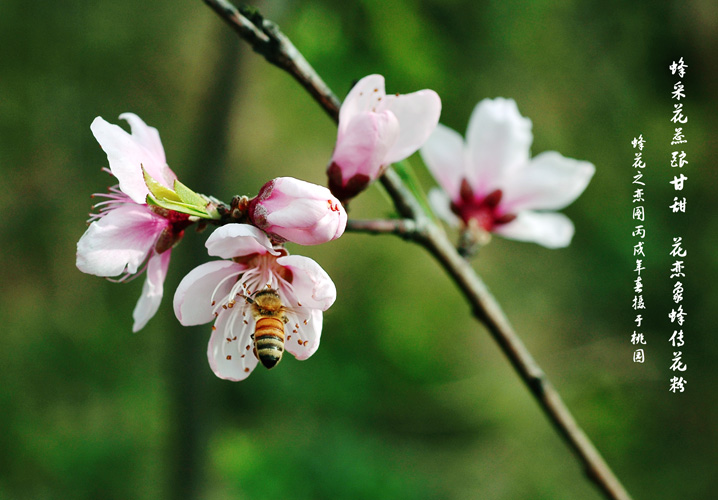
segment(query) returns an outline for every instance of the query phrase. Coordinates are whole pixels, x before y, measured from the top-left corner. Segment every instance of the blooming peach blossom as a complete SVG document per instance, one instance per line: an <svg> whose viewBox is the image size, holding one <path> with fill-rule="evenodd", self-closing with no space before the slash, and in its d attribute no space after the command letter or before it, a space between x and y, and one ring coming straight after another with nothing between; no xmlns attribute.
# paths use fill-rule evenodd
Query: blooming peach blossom
<svg viewBox="0 0 718 500"><path fill-rule="evenodd" d="M429 194L430 201L438 214L452 224L472 226L516 240L534 242L549 248L566 247L574 234L574 224L564 215L556 212L573 202L586 188L596 169L588 162L567 158L556 152L544 152L530 159L529 151L533 139L530 119L521 116L515 102L510 99L483 99L475 108L470 119L465 140L455 131L440 124L420 151L425 163L443 190L434 189Z"/></svg>
<svg viewBox="0 0 718 500"><path fill-rule="evenodd" d="M254 354L252 337L255 327L255 320L251 312L250 299L256 292L266 289L275 289L287 310L286 315L289 321L285 326L285 349L301 361L310 357L319 347L324 312L332 305L336 297L336 288L327 273L311 258L290 254L282 247L275 248L266 234L256 227L245 224L228 224L217 229L207 240L208 254L229 260L210 261L195 268L182 280L175 293L174 308L178 320L184 325L197 325L215 320L208 346L208 356L210 367L218 377L234 381L246 379L259 361Z"/></svg>
<svg viewBox="0 0 718 500"><path fill-rule="evenodd" d="M163 284L167 272L172 246L180 240L185 229L190 223L188 215L148 205L144 201L149 192L144 179L142 168L160 183L170 188L176 177L166 163L164 152L157 129L148 126L135 114L125 113L119 116L130 124L131 134L116 125L110 124L100 117L95 118L91 126L92 131L108 158L110 166L109 172L118 179L119 185L111 187L108 193L93 195L105 199L94 206L100 211L91 215L89 227L78 242L76 266L83 272L105 277L122 275L120 282L147 269L146 278L141 295L133 312L133 331L141 330L158 309L163 293Z"/></svg>

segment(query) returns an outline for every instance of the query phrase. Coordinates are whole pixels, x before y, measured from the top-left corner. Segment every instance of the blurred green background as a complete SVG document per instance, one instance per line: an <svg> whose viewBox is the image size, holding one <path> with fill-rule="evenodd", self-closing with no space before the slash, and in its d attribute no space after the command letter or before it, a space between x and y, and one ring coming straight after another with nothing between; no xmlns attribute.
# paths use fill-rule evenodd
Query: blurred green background
<svg viewBox="0 0 718 500"><path fill-rule="evenodd" d="M324 246L289 250L315 258L333 278L340 294L326 315L321 349L305 363L288 356L275 371L258 370L238 384L215 378L205 360L210 327L182 328L173 317L171 301L177 283L195 266L208 260L203 244L208 233L187 235L174 253L161 310L142 332L131 334L131 313L145 277L121 286L77 271L74 246L84 231L92 193L107 189L106 159L88 128L97 114L116 124L120 113L131 110L160 131L170 166L191 188L228 200L235 194L253 194L272 177L290 175L322 184L337 132L333 123L292 79L257 56L201 1L27 2L0 2L0 203L6 216L0 228L3 254L0 351L0 499L367 498L394 499L601 499L486 331L474 321L460 294L423 249L394 237L351 234ZM533 154L548 150L595 163L598 172L583 196L566 211L578 228L572 246L558 251L495 238L474 263L521 336L590 437L636 499L713 499L717 496L716 297L718 226L716 207L716 105L718 9L712 0L655 3L590 1L354 1L341 6L324 0L315 2L264 2L258 7L281 26L341 99L355 80L373 72L385 74L389 93L434 88L443 99L442 122L463 133L473 106L484 97L512 97L534 125ZM631 211L632 137L647 138L646 364L631 362L633 247ZM670 240L679 234L688 252L685 284L687 392L670 394ZM673 197L669 164L673 82L667 66L681 55L686 62L687 215L672 215L667 207ZM376 186L352 203L352 217L387 217L392 210ZM464 342L464 359L446 356L446 344ZM426 189L433 184L414 157Z"/></svg>

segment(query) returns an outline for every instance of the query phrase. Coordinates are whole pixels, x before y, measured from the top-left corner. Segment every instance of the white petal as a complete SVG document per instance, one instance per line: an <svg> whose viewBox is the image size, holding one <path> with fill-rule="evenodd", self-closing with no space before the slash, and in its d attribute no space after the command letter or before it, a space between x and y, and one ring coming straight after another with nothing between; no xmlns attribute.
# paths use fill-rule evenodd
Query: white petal
<svg viewBox="0 0 718 500"><path fill-rule="evenodd" d="M150 253L159 235L168 224L167 220L149 210L147 206L128 203L109 211L101 218L90 225L77 244L77 267L83 272L100 276L115 276L125 272L134 274Z"/></svg>
<svg viewBox="0 0 718 500"><path fill-rule="evenodd" d="M144 169L154 168L155 166L170 168L166 166L166 159L164 150L161 142L159 133L157 129L149 126L139 117L136 114L127 112L120 115L119 118L127 121L131 129L132 138L152 155L154 161ZM159 172L147 171L158 181L166 180L164 175ZM173 187L170 183L167 187Z"/></svg>
<svg viewBox="0 0 718 500"><path fill-rule="evenodd" d="M291 255L278 258L277 263L290 269L292 273L291 289L299 304L289 304L293 307L298 306L326 310L333 304L336 298L336 287L327 273L314 261L307 257L296 255Z"/></svg>
<svg viewBox="0 0 718 500"><path fill-rule="evenodd" d="M176 316L180 323L186 326L207 323L214 318L212 300L219 302L226 298L237 279L231 278L231 276L240 274L246 267L231 261L212 261L201 265L194 269L187 275L183 279L176 290L173 303Z"/></svg>
<svg viewBox="0 0 718 500"><path fill-rule="evenodd" d="M432 188L429 192L428 197L430 206L435 211L436 215L453 227L459 227L461 224L461 220L451 209L451 201L445 191L439 188Z"/></svg>
<svg viewBox="0 0 718 500"><path fill-rule="evenodd" d="M502 178L503 174L523 165L528 162L530 148L533 138L531 131L532 124L530 120L521 116L515 102L511 99L498 98L493 100L485 99L478 103L471 115L466 135L469 165L469 182L476 192L487 194L498 187L495 183Z"/></svg>
<svg viewBox="0 0 718 500"><path fill-rule="evenodd" d="M441 100L434 90L423 90L399 96L393 95L386 96L386 109L394 113L399 122L400 135L387 154L384 164L390 164L407 158L419 149L426 141L437 126L441 111Z"/></svg>
<svg viewBox="0 0 718 500"><path fill-rule="evenodd" d="M153 132L135 115L125 114L124 117L131 116L131 126L137 130L138 138L130 134L117 125L110 124L100 117L95 118L91 126L92 132L106 154L110 165L110 169L119 182L120 189L137 203L145 203L145 199L148 192L142 172L142 166L154 178L168 186L173 187L168 181L173 180L174 175L166 164L164 158L164 152L160 157L155 150L157 146L152 138ZM159 135L155 138L159 141ZM152 148L148 149L145 144Z"/></svg>
<svg viewBox="0 0 718 500"><path fill-rule="evenodd" d="M591 163L567 158L556 152L545 152L534 157L526 167L515 170L504 178L503 199L501 205L505 212L518 212L524 210L557 210L565 207L574 201L586 188L595 171L595 167Z"/></svg>
<svg viewBox="0 0 718 500"><path fill-rule="evenodd" d="M285 350L289 352L299 360L304 360L310 357L319 347L323 321L323 314L321 310L315 309L304 309L310 312L308 316L289 312L287 316L290 321L285 327Z"/></svg>
<svg viewBox="0 0 718 500"><path fill-rule="evenodd" d="M399 122L390 110L377 113L371 112L362 112L353 116L343 131L339 132L332 159L341 169L343 181L347 181L356 175L367 175L372 181L382 172L382 168L388 164L386 160L388 152L399 136L400 131Z"/></svg>
<svg viewBox="0 0 718 500"><path fill-rule="evenodd" d="M217 377L234 381L240 381L248 377L257 364L257 359L253 353L253 343L250 336L253 332L255 323L251 315L247 315L248 320L246 325L237 309L220 312L209 340L207 353L210 366Z"/></svg>
<svg viewBox="0 0 718 500"><path fill-rule="evenodd" d="M353 118L360 113L370 111L380 103L377 99L385 97L385 84L383 75L373 74L365 77L358 81L351 90L345 99L340 109L339 120L339 132L342 133Z"/></svg>
<svg viewBox="0 0 718 500"><path fill-rule="evenodd" d="M525 211L518 214L518 218L507 224L498 226L494 232L507 238L520 241L533 242L548 248L562 248L569 245L574 233L574 226L570 219L561 213L541 213Z"/></svg>
<svg viewBox="0 0 718 500"><path fill-rule="evenodd" d="M257 253L262 255L268 253L275 255L280 254L273 249L270 240L264 232L253 226L246 224L227 224L215 230L208 239L205 245L207 247L209 255L228 259Z"/></svg>
<svg viewBox="0 0 718 500"><path fill-rule="evenodd" d="M158 309L163 296L163 285L167 272L171 254L171 250L167 250L161 254L154 253L149 259L146 273L146 278L143 286L142 293L133 312L133 332L136 332L143 328L150 319L154 316Z"/></svg>
<svg viewBox="0 0 718 500"><path fill-rule="evenodd" d="M427 167L434 177L451 199L459 200L461 182L466 176L466 166L465 161L466 157L464 140L459 133L439 123L436 128L424 145L420 149L421 156Z"/></svg>

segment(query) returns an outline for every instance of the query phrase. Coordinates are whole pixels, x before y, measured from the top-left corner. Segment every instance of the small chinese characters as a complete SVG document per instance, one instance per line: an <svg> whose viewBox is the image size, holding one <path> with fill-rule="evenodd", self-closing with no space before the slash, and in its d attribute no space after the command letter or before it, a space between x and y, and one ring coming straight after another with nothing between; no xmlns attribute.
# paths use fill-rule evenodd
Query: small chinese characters
<svg viewBox="0 0 718 500"><path fill-rule="evenodd" d="M668 315L672 332L669 341L673 349L670 367L671 375L669 382L669 391L673 393L684 392L688 381L682 376L687 369L687 365L683 358L683 351L679 350L685 345L684 325L688 314L683 307L684 289L684 284L686 273L686 261L687 251L684 247L682 236L673 236L669 255L673 258L669 274L672 284L672 299L673 305ZM674 83L671 96L674 101L672 114L670 120L674 125L674 130L670 143L672 151L669 162L673 179L669 181L674 191L673 202L668 206L672 213L685 214L687 209L687 198L682 194L688 177L683 169L688 164L687 155L683 145L687 143L683 125L688 124L688 117L685 113L684 103L680 101L686 97L684 79L687 67L682 57L677 61L673 61L669 68L672 75L676 75L681 79Z"/></svg>
<svg viewBox="0 0 718 500"><path fill-rule="evenodd" d="M646 256L645 249L646 232L645 227L645 182L643 178L646 164L643 158L643 152L646 142L641 133L630 142L634 150L633 171L633 182L634 188L632 200L632 216L634 227L631 235L634 239L633 256L635 260L633 292L632 308L635 313L636 330L634 329L630 340L632 345L636 348L633 353L633 361L637 363L645 363L645 352L641 346L647 343L644 334L641 330L643 318L640 310L645 310L646 306L643 293L644 289L642 272L645 271L644 261Z"/></svg>

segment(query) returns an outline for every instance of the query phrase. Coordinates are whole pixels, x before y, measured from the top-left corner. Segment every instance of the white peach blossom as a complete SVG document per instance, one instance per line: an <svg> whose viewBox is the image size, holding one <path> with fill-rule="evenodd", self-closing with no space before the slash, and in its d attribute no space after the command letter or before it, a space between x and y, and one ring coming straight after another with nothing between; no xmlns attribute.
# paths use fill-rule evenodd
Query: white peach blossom
<svg viewBox="0 0 718 500"><path fill-rule="evenodd" d="M182 280L175 293L174 308L178 320L184 325L202 324L215 320L208 346L208 359L211 368L218 377L238 382L248 377L257 364L252 337L255 327L255 320L251 312L250 298L258 291L269 288L277 291L284 306L288 308L286 315L289 321L285 326L285 349L300 360L308 359L319 347L324 312L332 305L336 297L335 285L325 271L311 258L290 254L282 247L275 248L266 234L256 227L246 224L228 224L215 230L205 243L209 254L230 260L212 261L198 266Z"/></svg>
<svg viewBox="0 0 718 500"><path fill-rule="evenodd" d="M520 116L516 103L511 99L483 99L477 104L470 118L465 140L452 129L439 124L420 152L425 163L441 187L430 192L429 198L436 212L450 224L475 226L511 239L532 242L551 248L566 247L574 235L574 224L565 215L554 212L569 205L584 191L595 171L594 165L588 162L567 158L556 152L544 152L531 159L530 148L533 138L530 119Z"/></svg>

